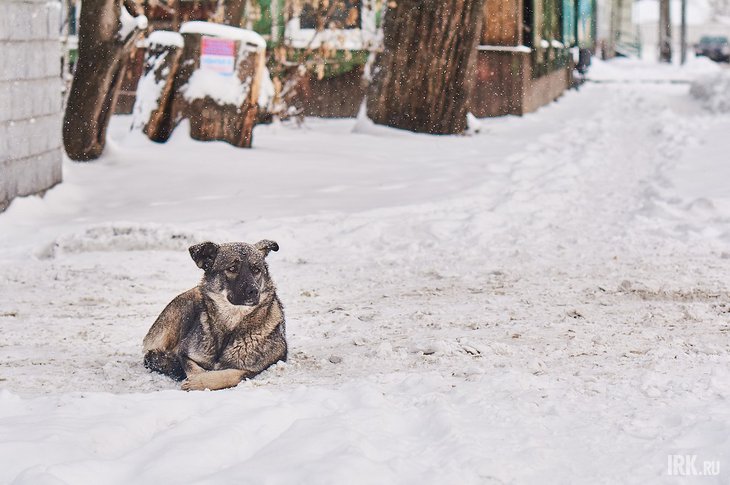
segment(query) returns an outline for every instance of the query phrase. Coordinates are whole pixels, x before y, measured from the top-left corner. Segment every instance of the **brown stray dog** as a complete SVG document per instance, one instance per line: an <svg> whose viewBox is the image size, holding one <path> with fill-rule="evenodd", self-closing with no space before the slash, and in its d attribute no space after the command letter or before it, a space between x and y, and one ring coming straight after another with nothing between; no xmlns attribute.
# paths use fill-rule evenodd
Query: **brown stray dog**
<svg viewBox="0 0 730 485"><path fill-rule="evenodd" d="M287 357L284 314L265 260L270 251L279 251L278 243L264 239L254 245L243 243L218 244L206 242L189 247L190 255L197 265L204 270L204 275L199 285L177 296L163 311L151 327L143 342L145 367L182 381L183 390L223 389L235 386L244 379L254 377L278 361L285 361Z"/></svg>

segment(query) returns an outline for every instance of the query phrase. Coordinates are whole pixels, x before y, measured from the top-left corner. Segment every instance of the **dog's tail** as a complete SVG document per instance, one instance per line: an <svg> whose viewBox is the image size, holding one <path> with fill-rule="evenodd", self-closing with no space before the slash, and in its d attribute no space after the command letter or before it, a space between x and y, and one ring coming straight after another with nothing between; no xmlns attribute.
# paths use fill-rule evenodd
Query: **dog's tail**
<svg viewBox="0 0 730 485"><path fill-rule="evenodd" d="M151 350L146 353L144 357L144 366L153 371L161 373L179 381L184 380L186 376L185 372L179 360L176 356L161 350Z"/></svg>

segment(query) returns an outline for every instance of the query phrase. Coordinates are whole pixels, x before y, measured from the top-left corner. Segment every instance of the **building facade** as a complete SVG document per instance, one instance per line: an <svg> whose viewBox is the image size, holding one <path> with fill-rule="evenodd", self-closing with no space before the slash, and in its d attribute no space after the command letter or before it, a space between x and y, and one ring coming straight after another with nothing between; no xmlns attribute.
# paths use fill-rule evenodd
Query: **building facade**
<svg viewBox="0 0 730 485"><path fill-rule="evenodd" d="M598 15L597 32L597 42L601 57L607 59L620 55L640 57L641 53L641 39L638 27L634 24L633 15L634 2L629 0L597 0ZM658 32L658 25L655 30Z"/></svg>
<svg viewBox="0 0 730 485"><path fill-rule="evenodd" d="M532 111L556 99L571 85L573 68L578 57L576 53L581 51L590 52L595 44L594 0L487 0L485 4L485 22L477 55L476 82L471 101L471 111L478 117L497 116L510 114L521 115Z"/></svg>
<svg viewBox="0 0 730 485"><path fill-rule="evenodd" d="M62 109L61 53L59 38L61 3L47 0L2 0L3 13L0 17L0 210L4 210L14 197L41 193L60 182L62 177L62 148L61 131Z"/></svg>

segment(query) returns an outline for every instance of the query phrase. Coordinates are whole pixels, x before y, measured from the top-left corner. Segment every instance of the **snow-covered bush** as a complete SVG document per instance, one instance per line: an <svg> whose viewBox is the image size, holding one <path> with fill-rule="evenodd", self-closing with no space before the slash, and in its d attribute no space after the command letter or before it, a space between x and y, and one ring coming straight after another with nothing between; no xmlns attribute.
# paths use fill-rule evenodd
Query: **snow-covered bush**
<svg viewBox="0 0 730 485"><path fill-rule="evenodd" d="M716 113L730 113L730 72L723 71L698 78L691 83L690 93L693 97L699 100L706 109Z"/></svg>

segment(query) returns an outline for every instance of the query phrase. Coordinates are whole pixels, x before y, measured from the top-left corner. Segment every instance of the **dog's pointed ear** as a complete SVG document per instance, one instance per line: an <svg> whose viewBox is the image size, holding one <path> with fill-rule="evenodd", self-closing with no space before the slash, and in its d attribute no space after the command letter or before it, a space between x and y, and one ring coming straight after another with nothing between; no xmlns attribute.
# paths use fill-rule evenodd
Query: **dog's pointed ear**
<svg viewBox="0 0 730 485"><path fill-rule="evenodd" d="M209 241L194 245L189 248L189 252L196 265L206 271L212 267L219 250L219 245Z"/></svg>
<svg viewBox="0 0 730 485"><path fill-rule="evenodd" d="M254 245L254 247L263 253L264 257L268 255L271 250L275 252L279 250L279 245L275 241L267 240L261 240Z"/></svg>

